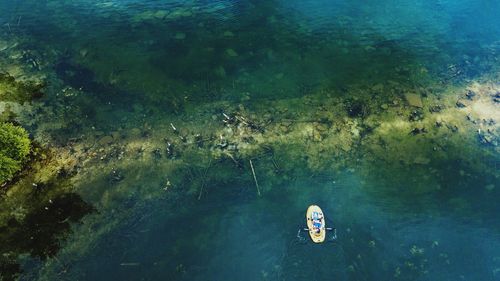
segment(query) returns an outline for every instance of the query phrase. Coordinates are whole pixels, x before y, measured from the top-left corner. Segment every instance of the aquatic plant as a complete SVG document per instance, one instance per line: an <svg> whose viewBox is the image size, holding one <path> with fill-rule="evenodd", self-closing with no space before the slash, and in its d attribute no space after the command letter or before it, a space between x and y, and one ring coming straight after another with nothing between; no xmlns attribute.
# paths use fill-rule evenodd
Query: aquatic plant
<svg viewBox="0 0 500 281"><path fill-rule="evenodd" d="M16 79L8 73L0 73L0 101L6 101L17 102L22 103L43 96L42 89L44 86L44 84L39 82L24 82L16 81Z"/></svg>
<svg viewBox="0 0 500 281"><path fill-rule="evenodd" d="M397 209L397 202L419 211L431 211L424 194L440 195L440 205L457 189L471 185L462 182L475 180L468 175L490 175L478 191L490 197L495 191L496 170L474 163L486 159L496 160L498 131L494 125L496 92L462 96L444 91L451 80L461 81L468 69L477 69L478 58L468 65L449 65L448 53L437 47L441 57L434 63L421 62L417 51L407 48L411 43L374 34L367 37L351 33L355 19L340 18L341 25L327 31L341 36L328 36L276 14L273 3L245 6L244 1L228 9L216 12L232 18L233 9L239 17L237 22L214 20L206 10L181 7L169 10L138 10L125 29L117 22L126 18L125 13L97 13L91 24L108 26L91 32L91 39L104 38L114 40L88 40L87 33L74 32L80 23L89 22L83 13L68 17L68 4L80 8L79 0L62 6L53 1L45 10L57 10L56 18L43 21L56 36L32 35L37 52L22 52L9 56L27 62L29 69L46 70L52 92L47 103L33 115L15 120L31 122L35 138L56 147L52 155L35 155L29 169L2 200L0 229L8 228L1 241L21 240L6 244L0 253L10 258L4 264L0 256L0 273L20 267L14 261L18 254L37 252L39 257L51 257L59 248L49 246L63 241L46 238L60 236L59 226L68 222L56 199L61 192L76 191L97 204L100 215L88 217L54 259L47 259L43 270L55 269L54 275L40 279L59 279L60 255L77 260L87 257L96 245L124 229L133 233L143 213L135 206L156 198L163 199L162 205L178 206L179 198L199 198L201 204L223 193L260 194L261 186L263 201L270 199L273 190L282 194L293 193L283 189L301 177L335 182L335 173L346 169L362 178L363 190L385 200L392 194L395 202L385 207ZM353 279L365 279L382 267L383 263L373 263L379 256L374 253L385 245L362 225L358 225L346 255ZM408 281L426 267L422 255L410 256L405 253L403 262L385 265L384 274ZM0 79L0 100L20 102L30 98L33 92L6 73ZM471 209L474 197L455 196L448 201L455 211ZM33 229L44 231L40 239L27 246L21 239ZM71 187L51 184L75 173ZM435 44L431 37L414 34L411 41ZM177 272L189 271L192 265L176 259ZM31 56L36 53L43 54L44 69ZM29 8L40 13L43 2L25 1L34 2ZM195 18L199 28L190 28L189 18ZM367 241L362 252L356 241ZM182 240L175 249L187 249ZM305 264L297 258L289 263ZM213 236L203 232L204 241ZM492 64L499 60L491 54ZM16 163L11 157L2 161ZM332 273L322 268L318 273ZM480 141L486 146L473 146ZM105 5L120 5L117 1Z"/></svg>
<svg viewBox="0 0 500 281"><path fill-rule="evenodd" d="M31 143L28 134L24 128L14 125L11 123L0 123L0 183L3 183L12 179L13 176L21 169L24 162L25 162L30 151Z"/></svg>

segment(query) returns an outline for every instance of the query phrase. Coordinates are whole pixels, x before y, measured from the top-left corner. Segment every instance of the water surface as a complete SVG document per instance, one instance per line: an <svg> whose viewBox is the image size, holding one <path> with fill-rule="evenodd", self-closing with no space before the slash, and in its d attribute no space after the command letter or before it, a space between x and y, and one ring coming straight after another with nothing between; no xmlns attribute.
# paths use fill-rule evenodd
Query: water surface
<svg viewBox="0 0 500 281"><path fill-rule="evenodd" d="M221 117L222 108L216 113L204 111L203 105L221 104L257 109L271 101L289 102L289 115L293 118L296 100L308 95L326 93L344 99L363 99L358 91L380 84L426 90L426 95L440 95L437 89L463 85L497 70L500 47L500 3L495 1L321 1L137 1L0 1L0 24L5 37L17 37L33 52L23 54L22 59L42 58L32 71L45 73L51 82L43 103L48 110L43 115L51 126L32 125L35 138L43 139L48 133L52 142L61 144L92 134L99 136L120 132L125 140L135 128L148 128L142 137L163 133L173 119L193 125ZM217 161L212 168L199 167L197 158L187 162L196 167L194 175L165 174L166 157L154 161L136 157L118 168L125 180L111 180L106 172L94 174L76 184L80 195L98 210L77 225L54 259L23 258L24 280L311 280L500 280L500 242L498 156L493 148L474 144L488 152L488 172L474 166L477 158L465 163L450 149L448 162L433 161L425 168L391 169L391 164L379 159L366 166L353 161L346 167L317 172L303 164L305 155L280 163L291 173L284 175L270 172L271 160L265 157L255 160L257 174L263 193L259 198L247 163L242 170ZM338 241L317 246L297 236L297 231L305 224L304 213L310 204L319 204L338 231ZM81 92L73 96L60 95L65 86ZM166 192L161 191L167 179L179 184ZM374 90L372 94L382 99L396 93ZM418 189L430 181L440 188ZM229 175L227 181L215 180L219 175ZM283 143L284 150L294 148ZM200 186L207 189L198 195Z"/></svg>

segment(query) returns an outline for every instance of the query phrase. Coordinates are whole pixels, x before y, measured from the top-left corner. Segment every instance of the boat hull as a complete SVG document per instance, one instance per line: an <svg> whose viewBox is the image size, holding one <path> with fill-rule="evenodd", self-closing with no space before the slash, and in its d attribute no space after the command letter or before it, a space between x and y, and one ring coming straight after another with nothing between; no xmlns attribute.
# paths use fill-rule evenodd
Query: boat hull
<svg viewBox="0 0 500 281"><path fill-rule="evenodd" d="M309 234L311 238L314 243L320 243L324 242L326 235L326 225L324 215L320 207L316 205L313 205L309 206L306 213L306 217L307 225L309 230ZM321 228L320 226L320 231L318 234L314 229L313 225L313 221L312 217L314 211L319 213L323 216Z"/></svg>

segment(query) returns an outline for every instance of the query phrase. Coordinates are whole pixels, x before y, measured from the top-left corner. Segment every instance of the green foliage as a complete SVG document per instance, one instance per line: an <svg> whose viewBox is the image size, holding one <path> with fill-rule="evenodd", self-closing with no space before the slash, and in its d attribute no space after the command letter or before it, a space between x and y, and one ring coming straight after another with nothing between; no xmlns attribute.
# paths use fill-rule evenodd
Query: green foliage
<svg viewBox="0 0 500 281"><path fill-rule="evenodd" d="M19 171L26 160L29 153L31 144L28 134L22 127L16 126L10 123L0 123L0 184L11 179L15 173Z"/></svg>

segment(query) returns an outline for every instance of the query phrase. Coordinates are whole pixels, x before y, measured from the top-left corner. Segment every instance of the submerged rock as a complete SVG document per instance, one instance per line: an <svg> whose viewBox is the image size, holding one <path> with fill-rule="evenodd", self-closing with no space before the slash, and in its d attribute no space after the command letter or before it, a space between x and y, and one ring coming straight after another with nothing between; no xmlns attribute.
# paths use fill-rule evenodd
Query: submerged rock
<svg viewBox="0 0 500 281"><path fill-rule="evenodd" d="M368 107L362 101L353 99L351 99L346 101L345 106L346 109L349 117L353 118L360 117L364 117L368 115Z"/></svg>
<svg viewBox="0 0 500 281"><path fill-rule="evenodd" d="M459 108L465 108L466 106L466 104L459 100L456 102L456 106Z"/></svg>
<svg viewBox="0 0 500 281"><path fill-rule="evenodd" d="M500 92L498 92L494 95L493 100L493 102L498 103L500 103Z"/></svg>
<svg viewBox="0 0 500 281"><path fill-rule="evenodd" d="M420 95L416 94L409 93L405 94L405 98L410 106L419 107L419 108L423 107L423 104Z"/></svg>
<svg viewBox="0 0 500 281"><path fill-rule="evenodd" d="M474 91L470 90L468 90L466 94L467 95L465 95L468 100L473 100L476 95L477 95Z"/></svg>
<svg viewBox="0 0 500 281"><path fill-rule="evenodd" d="M113 169L109 175L109 182L112 183L117 183L123 180L124 178L124 177L121 172L115 169Z"/></svg>
<svg viewBox="0 0 500 281"><path fill-rule="evenodd" d="M410 132L411 135L416 135L424 133L427 133L427 130L423 127L421 128L413 128Z"/></svg>
<svg viewBox="0 0 500 281"><path fill-rule="evenodd" d="M159 19L164 19L168 14L168 12L164 10L159 10L157 11L152 14L154 18Z"/></svg>
<svg viewBox="0 0 500 281"><path fill-rule="evenodd" d="M437 113L441 112L444 108L443 106L438 104L439 105L434 105L429 107L429 112L433 113Z"/></svg>
<svg viewBox="0 0 500 281"><path fill-rule="evenodd" d="M479 141L483 144L495 146L499 145L497 140L493 134L487 131L487 132L479 134Z"/></svg>
<svg viewBox="0 0 500 281"><path fill-rule="evenodd" d="M422 120L424 116L423 112L421 110L417 109L418 110L413 110L410 115L409 117L409 121L413 121L411 122Z"/></svg>
<svg viewBox="0 0 500 281"><path fill-rule="evenodd" d="M457 125L452 124L448 124L446 125L448 129L449 129L454 133L458 132L459 129Z"/></svg>
<svg viewBox="0 0 500 281"><path fill-rule="evenodd" d="M228 48L230 49L226 49L226 54L230 57L237 57L238 55L238 54L234 49Z"/></svg>
<svg viewBox="0 0 500 281"><path fill-rule="evenodd" d="M114 140L112 136L106 136L102 137L98 142L100 146L101 145L103 146L111 144Z"/></svg>

